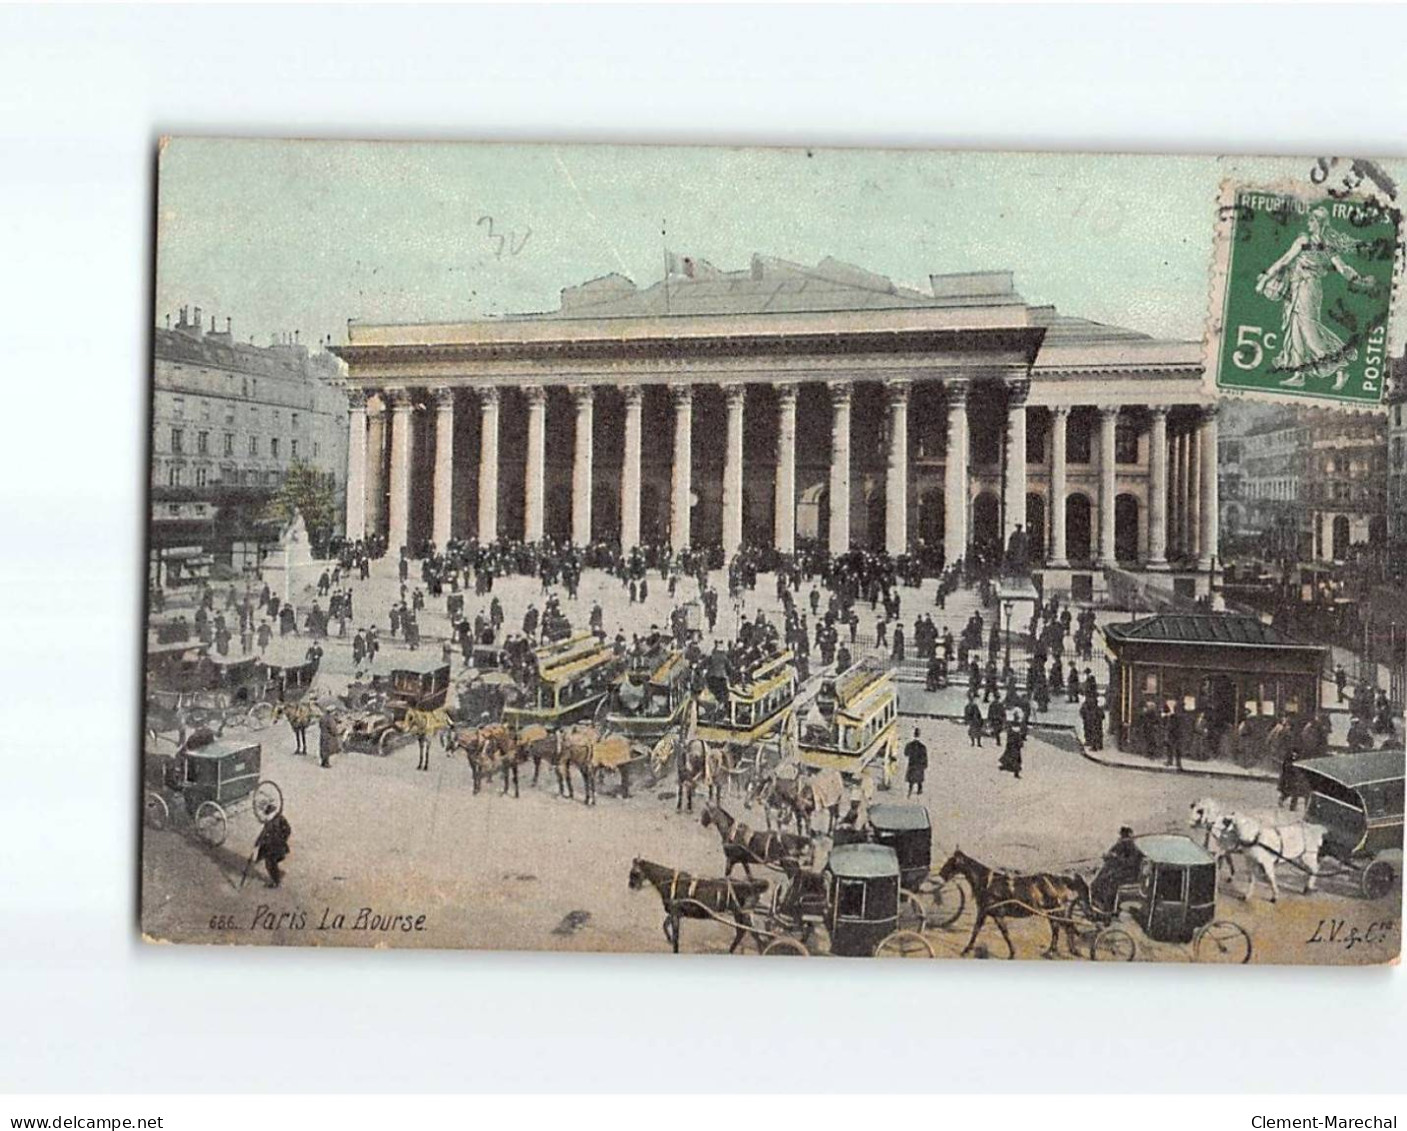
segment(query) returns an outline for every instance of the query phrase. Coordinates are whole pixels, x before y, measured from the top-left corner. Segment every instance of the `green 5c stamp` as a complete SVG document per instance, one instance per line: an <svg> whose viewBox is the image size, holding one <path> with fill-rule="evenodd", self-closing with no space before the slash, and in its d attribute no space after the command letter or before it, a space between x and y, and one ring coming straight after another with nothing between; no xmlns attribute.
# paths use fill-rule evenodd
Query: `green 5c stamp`
<svg viewBox="0 0 1407 1131"><path fill-rule="evenodd" d="M1387 376L1388 321L1399 235L1398 213L1376 201L1238 188L1222 208L1223 242L1217 253L1222 292L1219 323L1212 336L1210 362L1218 389L1267 397L1314 398L1370 408L1382 402Z"/></svg>

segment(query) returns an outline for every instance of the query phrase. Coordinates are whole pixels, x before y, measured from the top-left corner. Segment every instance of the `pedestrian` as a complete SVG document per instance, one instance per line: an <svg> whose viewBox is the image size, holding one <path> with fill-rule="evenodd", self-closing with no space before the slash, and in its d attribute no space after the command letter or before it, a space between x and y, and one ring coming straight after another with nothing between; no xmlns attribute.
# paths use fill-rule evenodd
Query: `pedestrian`
<svg viewBox="0 0 1407 1131"><path fill-rule="evenodd" d="M319 756L321 768L330 768L332 755L340 753L340 737L338 721L332 711L324 711L319 720Z"/></svg>
<svg viewBox="0 0 1407 1131"><path fill-rule="evenodd" d="M1087 696L1081 707L1080 714L1084 729L1085 746L1092 751L1102 751L1104 735L1103 731L1104 713L1095 696Z"/></svg>
<svg viewBox="0 0 1407 1131"><path fill-rule="evenodd" d="M920 730L916 727L911 741L905 747L904 754L906 761L906 781L908 788L907 796L922 795L924 780L928 764L928 750L920 738Z"/></svg>
<svg viewBox="0 0 1407 1131"><path fill-rule="evenodd" d="M984 721L981 709L975 698L975 693L970 692L964 712L964 720L966 724L969 737L970 746L981 748L984 729Z"/></svg>
<svg viewBox="0 0 1407 1131"><path fill-rule="evenodd" d="M1342 663L1340 663L1335 666L1334 676L1337 692L1337 702L1343 703L1346 697L1347 673Z"/></svg>
<svg viewBox="0 0 1407 1131"><path fill-rule="evenodd" d="M291 826L281 810L264 823L256 839L256 859L264 863L268 876L267 886L275 888L280 887L283 875L280 865L290 854L289 844L291 837Z"/></svg>
<svg viewBox="0 0 1407 1131"><path fill-rule="evenodd" d="M1007 731L1006 744L998 764L999 771L1012 773L1015 779L1020 780L1023 766L1023 754L1026 731L1024 721L1018 712L1013 715L1012 725Z"/></svg>

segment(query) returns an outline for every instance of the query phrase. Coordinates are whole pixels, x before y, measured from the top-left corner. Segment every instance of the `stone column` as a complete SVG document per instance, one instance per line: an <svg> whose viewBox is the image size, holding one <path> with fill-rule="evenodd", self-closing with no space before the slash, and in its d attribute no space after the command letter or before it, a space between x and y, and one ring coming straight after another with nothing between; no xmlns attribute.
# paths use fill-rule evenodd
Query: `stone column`
<svg viewBox="0 0 1407 1131"><path fill-rule="evenodd" d="M368 470L367 395L364 389L348 389L348 461L346 485L345 536L352 541L362 540L366 534L366 513Z"/></svg>
<svg viewBox="0 0 1407 1131"><path fill-rule="evenodd" d="M887 382L889 437L889 445L886 474L886 550L891 555L897 556L908 553L908 458L909 452L908 429L908 412L911 382L903 380Z"/></svg>
<svg viewBox="0 0 1407 1131"><path fill-rule="evenodd" d="M412 439L411 418L413 403L408 389L398 388L387 390L391 405L388 536L388 550L394 561L402 546L408 545L411 480L411 447Z"/></svg>
<svg viewBox="0 0 1407 1131"><path fill-rule="evenodd" d="M1003 551L1017 525L1026 528L1027 472L1027 412L1025 403L1029 388L1024 383L1007 385L1008 399L1006 428L1007 438L1006 478L1005 487L1006 500L1003 539ZM1033 552L1032 556L1039 558L1039 554Z"/></svg>
<svg viewBox="0 0 1407 1131"><path fill-rule="evenodd" d="M499 389L491 386L481 389L481 425L478 506L478 538L481 544L496 541L498 530L499 430Z"/></svg>
<svg viewBox="0 0 1407 1131"><path fill-rule="evenodd" d="M1218 463L1218 432L1217 409L1213 406L1204 409L1200 424L1200 511L1199 568L1210 571L1218 554L1219 536Z"/></svg>
<svg viewBox="0 0 1407 1131"><path fill-rule="evenodd" d="M1168 410L1166 406L1156 405L1152 409L1149 445L1150 472L1148 534L1149 544L1148 567L1158 569L1167 567L1167 541L1168 448L1167 425Z"/></svg>
<svg viewBox="0 0 1407 1131"><path fill-rule="evenodd" d="M798 387L794 384L776 385L778 401L777 465L775 487L774 543L779 553L792 554L795 550L796 505L795 492L795 454Z"/></svg>
<svg viewBox="0 0 1407 1131"><path fill-rule="evenodd" d="M671 547L676 550L688 549L691 540L692 450L692 388L688 385L672 387L671 393L674 409L674 450L672 470L671 513Z"/></svg>
<svg viewBox="0 0 1407 1131"><path fill-rule="evenodd" d="M833 409L829 487L829 551L833 554L843 554L850 548L851 436L851 412L852 384L847 381L830 383L829 390Z"/></svg>
<svg viewBox="0 0 1407 1131"><path fill-rule="evenodd" d="M1104 406L1100 410L1100 420L1099 497L1098 501L1100 537L1097 564L1102 567L1116 564L1115 544L1116 450L1116 434L1119 412L1117 407Z"/></svg>
<svg viewBox="0 0 1407 1131"><path fill-rule="evenodd" d="M454 394L453 389L443 387L433 390L436 408L435 441L435 463L433 477L433 499L432 538L438 550L443 551L451 536L454 450Z"/></svg>
<svg viewBox="0 0 1407 1131"><path fill-rule="evenodd" d="M945 460L945 530L944 543L945 565L950 566L963 560L966 553L968 538L969 454L969 431L967 411L967 387L965 383L952 382L947 385L947 440Z"/></svg>
<svg viewBox="0 0 1407 1131"><path fill-rule="evenodd" d="M744 415L746 386L741 384L724 385L727 412L726 447L723 481L723 507L722 540L725 559L735 554L742 544L744 472Z"/></svg>
<svg viewBox="0 0 1407 1131"><path fill-rule="evenodd" d="M1049 521L1052 547L1050 565L1057 568L1068 567L1066 527L1068 443L1069 406L1060 405L1052 408L1051 425L1051 459Z"/></svg>
<svg viewBox="0 0 1407 1131"><path fill-rule="evenodd" d="M367 465L367 485L366 489L367 509L367 536L380 533L386 528L386 484L387 404L384 392L374 405L368 404Z"/></svg>
<svg viewBox="0 0 1407 1131"><path fill-rule="evenodd" d="M1203 555L1202 544L1202 503L1201 484L1203 469L1205 463L1199 414L1189 434L1188 507L1188 527L1189 555L1199 563Z"/></svg>
<svg viewBox="0 0 1407 1131"><path fill-rule="evenodd" d="M589 386L574 386L571 390L575 408L575 425L572 486L572 542L579 547L588 545L591 541L592 531L593 452L594 390Z"/></svg>
<svg viewBox="0 0 1407 1131"><path fill-rule="evenodd" d="M527 408L527 423L524 508L524 540L531 543L541 542L544 536L545 512L545 455L547 394L543 387L529 385L522 388Z"/></svg>
<svg viewBox="0 0 1407 1131"><path fill-rule="evenodd" d="M1174 447L1175 469L1172 492L1175 520L1174 524L1177 554L1180 558L1188 552L1189 544L1187 524L1188 438L1186 432L1180 432L1175 436Z"/></svg>
<svg viewBox="0 0 1407 1131"><path fill-rule="evenodd" d="M625 551L640 544L640 520L643 388L639 386L626 386L623 390L625 411L623 460L621 479L621 548Z"/></svg>

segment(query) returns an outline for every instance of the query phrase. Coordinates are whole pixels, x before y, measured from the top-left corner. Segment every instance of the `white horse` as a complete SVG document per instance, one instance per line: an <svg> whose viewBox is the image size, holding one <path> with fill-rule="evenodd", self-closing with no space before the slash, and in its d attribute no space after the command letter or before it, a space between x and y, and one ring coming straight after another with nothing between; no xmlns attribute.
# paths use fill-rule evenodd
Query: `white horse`
<svg viewBox="0 0 1407 1131"><path fill-rule="evenodd" d="M1231 810L1209 796L1191 804L1188 824L1191 829L1204 829L1203 845L1214 857L1220 867L1224 862L1228 876L1236 876L1233 853L1240 850L1233 833L1223 828L1223 820Z"/></svg>
<svg viewBox="0 0 1407 1131"><path fill-rule="evenodd" d="M1222 818L1219 836L1234 838L1237 849L1245 853L1251 863L1248 886L1244 898L1249 901L1255 889L1257 869L1266 878L1271 890L1271 902L1276 902L1279 894L1275 871L1276 865L1281 860L1288 861L1306 873L1304 892L1308 894L1314 890L1319 872L1319 854L1326 832L1325 827L1298 820L1275 824L1251 815L1232 812Z"/></svg>

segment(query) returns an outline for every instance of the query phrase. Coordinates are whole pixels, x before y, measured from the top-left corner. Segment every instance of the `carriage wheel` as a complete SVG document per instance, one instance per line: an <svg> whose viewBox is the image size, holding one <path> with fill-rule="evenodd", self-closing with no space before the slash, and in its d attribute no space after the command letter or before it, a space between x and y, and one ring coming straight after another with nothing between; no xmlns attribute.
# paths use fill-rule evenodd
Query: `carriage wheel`
<svg viewBox="0 0 1407 1131"><path fill-rule="evenodd" d="M900 929L921 933L927 927L927 919L922 902L913 892L903 891L900 897L897 919L897 923Z"/></svg>
<svg viewBox="0 0 1407 1131"><path fill-rule="evenodd" d="M380 754L384 756L390 754L392 749L392 744L398 736L398 732L394 726L388 726L382 733L377 740L377 747Z"/></svg>
<svg viewBox="0 0 1407 1131"><path fill-rule="evenodd" d="M932 946L924 936L915 931L900 929L885 937L876 947L873 953L875 958L935 958L936 954Z"/></svg>
<svg viewBox="0 0 1407 1131"><path fill-rule="evenodd" d="M225 812L219 804L213 801L204 801L196 810L194 821L196 831L202 840L213 847L221 845L226 838L228 829L228 820Z"/></svg>
<svg viewBox="0 0 1407 1131"><path fill-rule="evenodd" d="M1380 858L1372 860L1363 871L1360 878L1361 891L1366 899L1377 900L1386 897L1397 885L1397 874L1392 862L1386 859Z"/></svg>
<svg viewBox="0 0 1407 1131"><path fill-rule="evenodd" d="M147 791L144 800L144 820L148 827L157 830L165 829L169 822L170 814L168 805L160 795L151 791Z"/></svg>
<svg viewBox="0 0 1407 1131"><path fill-rule="evenodd" d="M281 790L274 781L262 780L256 786L252 796L253 810L260 823L266 823L282 812L284 801Z"/></svg>
<svg viewBox="0 0 1407 1131"><path fill-rule="evenodd" d="M1098 931L1091 942L1090 951L1090 958L1097 961L1132 961L1136 954L1136 945L1132 936L1121 928L1114 926L1107 926Z"/></svg>
<svg viewBox="0 0 1407 1131"><path fill-rule="evenodd" d="M764 956L809 956L810 952L804 944L798 940L787 936L781 936L769 941L760 953Z"/></svg>
<svg viewBox="0 0 1407 1131"><path fill-rule="evenodd" d="M1199 929L1193 939L1193 960L1199 962L1211 962L1229 964L1248 964L1252 951L1252 942L1249 933L1238 924L1223 920L1216 920Z"/></svg>
<svg viewBox="0 0 1407 1131"><path fill-rule="evenodd" d="M246 725L252 730L262 730L272 723L274 716L274 706L265 702L260 702L251 707L246 717Z"/></svg>
<svg viewBox="0 0 1407 1131"><path fill-rule="evenodd" d="M951 926L959 919L965 909L966 895L962 886L952 881L935 881L928 890L931 901L931 908L927 915L927 921L932 926L945 929Z"/></svg>

